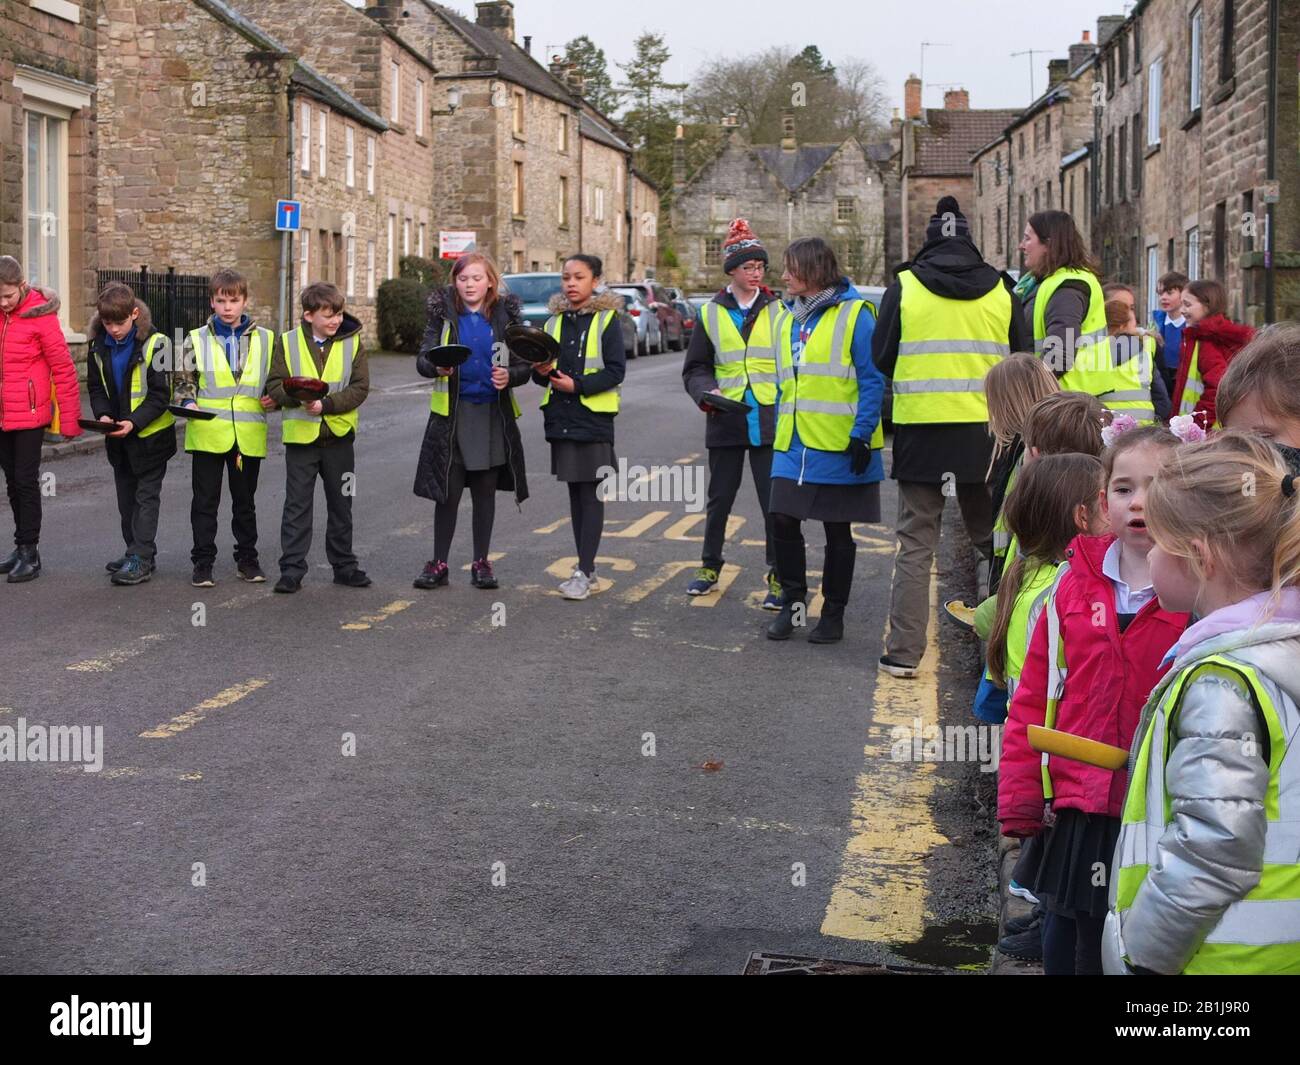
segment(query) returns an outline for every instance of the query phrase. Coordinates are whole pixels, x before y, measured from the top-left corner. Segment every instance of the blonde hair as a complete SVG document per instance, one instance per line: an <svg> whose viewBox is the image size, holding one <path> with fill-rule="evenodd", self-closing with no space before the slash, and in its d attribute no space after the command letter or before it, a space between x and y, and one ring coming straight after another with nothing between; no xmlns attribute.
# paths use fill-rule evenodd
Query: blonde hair
<svg viewBox="0 0 1300 1065"><path fill-rule="evenodd" d="M1295 386L1300 379L1300 323L1279 323L1259 333L1233 357L1219 384L1215 399L1216 412L1220 423L1226 423L1232 409L1249 395L1254 395L1265 410L1274 415L1300 420L1300 390Z"/></svg>
<svg viewBox="0 0 1300 1065"><path fill-rule="evenodd" d="M1176 448L1152 481L1146 497L1145 510L1151 536L1164 552L1186 560L1202 584L1206 580L1193 541L1202 541L1228 576L1244 587L1272 591L1271 614L1283 588L1300 581L1300 499L1295 481L1278 451L1264 439L1248 433L1228 431L1210 441Z"/></svg>
<svg viewBox="0 0 1300 1065"><path fill-rule="evenodd" d="M985 376L985 392L988 410L989 431L996 441L995 458L1009 448L1017 435L1021 434L1028 412L1039 400L1060 390L1056 377L1041 359L1030 353L1018 352L1000 360Z"/></svg>

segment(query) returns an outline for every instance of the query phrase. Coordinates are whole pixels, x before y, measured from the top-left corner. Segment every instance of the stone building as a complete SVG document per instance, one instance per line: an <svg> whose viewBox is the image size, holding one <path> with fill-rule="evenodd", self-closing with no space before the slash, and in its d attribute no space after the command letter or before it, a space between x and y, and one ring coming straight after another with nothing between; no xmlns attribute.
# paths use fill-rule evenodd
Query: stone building
<svg viewBox="0 0 1300 1065"><path fill-rule="evenodd" d="M605 265L605 278L611 282L632 279L628 258L627 217L629 168L632 150L598 114L584 109L579 120L582 183L581 196L581 223L579 245L583 252L599 256Z"/></svg>
<svg viewBox="0 0 1300 1065"><path fill-rule="evenodd" d="M974 198L968 213L974 237L987 261L1001 269L1021 269L1023 265L1017 249L1028 218L1038 210L1055 209L1072 212L1086 237L1091 214L1088 203L1089 153L1094 123L1093 76L1096 47L1085 30L1081 41L1070 46L1068 57L1049 61L1047 89L988 143L978 148L970 159L974 172Z"/></svg>
<svg viewBox="0 0 1300 1065"><path fill-rule="evenodd" d="M1092 243L1109 275L1132 284L1139 293L1139 311L1154 307L1156 279L1170 269L1221 281L1228 291L1230 315L1254 323L1300 316L1300 144L1294 58L1300 49L1300 6L1275 0L1140 0L1098 53L1098 76L1105 86L1095 150L1100 173L1094 183L1096 214Z"/></svg>
<svg viewBox="0 0 1300 1065"><path fill-rule="evenodd" d="M679 282L688 291L716 290L722 280L722 243L732 218L745 216L768 250L772 265L769 282L778 285L782 253L791 240L805 236L822 236L835 246L842 267L856 282L866 285L882 284L888 266L885 247L884 184L879 164L870 157L855 137L840 143L799 143L792 113L783 115L783 139L776 145L749 144L735 126L729 129L714 157L688 178L685 172L683 143L679 138L675 160L671 243L677 255Z"/></svg>
<svg viewBox="0 0 1300 1065"><path fill-rule="evenodd" d="M926 227L938 200L947 194L956 198L968 218L975 205L976 189L972 156L999 137L1006 126L1020 114L1014 109L971 109L968 91L962 89L945 91L943 109L922 108L922 81L913 74L905 83L903 119L896 132L900 143L896 159L899 183L900 257L910 260L924 243Z"/></svg>
<svg viewBox="0 0 1300 1065"><path fill-rule="evenodd" d="M249 277L251 312L264 324L287 327L297 316L296 293L309 281L325 279L338 283L373 341L375 273L386 250L378 179L387 125L378 115L222 0L162 0L148 5L103 0L99 22L100 133L98 199L101 222L100 268L173 267L180 273L206 275L223 266L235 266ZM283 237L275 230L275 202L282 198L302 201L302 228L289 249L290 270L282 287Z"/></svg>
<svg viewBox="0 0 1300 1065"><path fill-rule="evenodd" d="M56 289L62 296L60 319L75 356L84 360L85 328L94 309L98 247L98 204L94 194L97 143L96 56L96 4L91 0L8 0L0 33L0 254L11 254L23 263L31 282Z"/></svg>
<svg viewBox="0 0 1300 1065"><path fill-rule="evenodd" d="M654 275L657 267L659 242L658 231L660 212L660 192L649 176L633 167L630 172L631 206L628 218L629 254L629 280L643 279Z"/></svg>

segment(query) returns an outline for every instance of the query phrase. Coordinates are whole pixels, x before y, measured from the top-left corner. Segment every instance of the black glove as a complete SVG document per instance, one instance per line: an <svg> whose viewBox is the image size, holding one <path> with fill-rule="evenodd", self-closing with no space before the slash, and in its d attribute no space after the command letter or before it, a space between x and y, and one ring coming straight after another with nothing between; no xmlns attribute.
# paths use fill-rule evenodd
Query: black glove
<svg viewBox="0 0 1300 1065"><path fill-rule="evenodd" d="M866 472L872 459L872 451L869 444L855 437L851 437L847 452L850 457L851 470L854 475L860 475Z"/></svg>

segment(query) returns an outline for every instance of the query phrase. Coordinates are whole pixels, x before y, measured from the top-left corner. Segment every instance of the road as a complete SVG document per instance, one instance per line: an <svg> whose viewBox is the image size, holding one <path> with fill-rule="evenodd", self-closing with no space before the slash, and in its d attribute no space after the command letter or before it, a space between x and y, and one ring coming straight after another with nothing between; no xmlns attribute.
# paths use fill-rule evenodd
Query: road
<svg viewBox="0 0 1300 1065"><path fill-rule="evenodd" d="M102 564L120 552L111 474L99 452L49 462L41 580L0 588L0 629L7 665L0 681L0 724L103 726L103 766L0 761L6 810L0 828L0 970L8 972L739 972L750 952L972 967L985 962L995 909L989 775L973 764L894 762L890 729L919 719L967 724L976 649L945 620L933 622L927 675L911 683L876 677L894 547L890 528L863 525L846 641L831 647L763 639L761 522L751 484L741 490L722 595L691 601L681 591L698 561L702 519L677 502L611 502L599 565L607 585L586 603L564 602L553 589L574 563L565 489L550 476L535 388L521 394L532 494L521 512L500 495L494 549L502 589L487 593L470 587L468 495L454 549L452 586L427 593L410 586L431 550L433 506L410 492L428 392L407 359L376 357L361 419L355 504L356 550L375 584L364 591L333 586L323 555L324 504L319 495L312 571L297 597L238 582L229 556L228 503L223 503L217 588L189 586L189 461L178 455L165 480L158 575L138 588L111 587ZM631 363L618 425L619 454L638 464L703 464L703 420L680 389L680 357L665 354ZM274 581L284 484L276 423L258 497L264 564ZM946 546L937 566L935 596L970 593L968 557ZM820 563L820 530L811 530L810 567ZM895 510L893 484L885 484L885 515Z"/></svg>

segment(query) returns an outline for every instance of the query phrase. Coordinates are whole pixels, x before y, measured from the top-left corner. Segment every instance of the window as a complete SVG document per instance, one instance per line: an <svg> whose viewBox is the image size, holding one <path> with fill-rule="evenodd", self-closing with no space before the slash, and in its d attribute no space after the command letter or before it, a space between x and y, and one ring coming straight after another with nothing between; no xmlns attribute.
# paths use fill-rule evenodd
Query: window
<svg viewBox="0 0 1300 1065"><path fill-rule="evenodd" d="M622 213L617 211L614 214L614 226L615 230L614 234L616 242L621 242L623 238L622 231Z"/></svg>
<svg viewBox="0 0 1300 1065"><path fill-rule="evenodd" d="M1033 126L1034 138L1034 150L1037 151L1041 148L1041 123L1035 122Z"/></svg>
<svg viewBox="0 0 1300 1065"><path fill-rule="evenodd" d="M324 177L327 171L327 112L321 110L319 114L318 129L318 170L319 176Z"/></svg>
<svg viewBox="0 0 1300 1065"><path fill-rule="evenodd" d="M345 271L346 259L343 236L339 233L334 233L332 237L333 247L334 283L341 291L345 289L346 284Z"/></svg>
<svg viewBox="0 0 1300 1065"><path fill-rule="evenodd" d="M23 254L28 281L67 293L68 286L66 282L68 254L66 226L68 217L67 180L68 122L63 118L41 111L27 109L25 113L25 184L26 222Z"/></svg>
<svg viewBox="0 0 1300 1065"><path fill-rule="evenodd" d="M1133 56L1132 61L1135 69L1139 68L1141 61L1141 47L1140 20L1134 20L1132 31L1133 43Z"/></svg>
<svg viewBox="0 0 1300 1065"><path fill-rule="evenodd" d="M368 194L375 195L376 139L373 135L367 135L366 189Z"/></svg>
<svg viewBox="0 0 1300 1065"><path fill-rule="evenodd" d="M1045 185L1045 205L1048 209L1052 209L1053 205L1052 184L1050 180Z"/></svg>
<svg viewBox="0 0 1300 1065"><path fill-rule="evenodd" d="M396 215L391 212L388 216L387 241L387 270L386 277L390 279L394 278L397 272L396 255Z"/></svg>
<svg viewBox="0 0 1300 1065"><path fill-rule="evenodd" d="M512 212L517 217L524 215L524 165L520 160L513 163L514 178Z"/></svg>
<svg viewBox="0 0 1300 1065"><path fill-rule="evenodd" d="M367 241L367 272L366 295L368 299L374 299L376 294L376 277L375 273L376 263L376 251L374 241Z"/></svg>
<svg viewBox="0 0 1300 1065"><path fill-rule="evenodd" d="M1121 36L1117 39L1117 45L1119 76L1121 84L1126 82L1128 77L1128 42L1127 37Z"/></svg>
<svg viewBox="0 0 1300 1065"><path fill-rule="evenodd" d="M1083 204L1083 214L1085 225L1088 224L1091 207L1091 187L1089 183L1089 173L1087 167L1084 167L1081 184L1082 188Z"/></svg>
<svg viewBox="0 0 1300 1065"><path fill-rule="evenodd" d="M411 219L404 217L402 221L402 256L409 256L411 248Z"/></svg>
<svg viewBox="0 0 1300 1065"><path fill-rule="evenodd" d="M417 245L417 255L422 258L425 256L426 238L426 224L422 222L418 224Z"/></svg>
<svg viewBox="0 0 1300 1065"><path fill-rule="evenodd" d="M390 120L395 123L400 122L401 109L400 104L400 67L397 61L390 61Z"/></svg>
<svg viewBox="0 0 1300 1065"><path fill-rule="evenodd" d="M356 250L354 236L347 236L346 241L346 287L345 291L348 298L353 298L355 294Z"/></svg>
<svg viewBox="0 0 1300 1065"><path fill-rule="evenodd" d="M1124 135L1125 131L1121 128L1118 138L1117 192L1117 202L1124 202L1127 198L1127 150L1128 138Z"/></svg>
<svg viewBox="0 0 1300 1065"><path fill-rule="evenodd" d="M525 266L524 252L521 250L515 250L512 254L512 266L513 272L518 273L524 272Z"/></svg>
<svg viewBox="0 0 1300 1065"><path fill-rule="evenodd" d="M1224 83L1235 75L1235 0L1223 0L1223 17L1221 47L1219 67L1219 80Z"/></svg>
<svg viewBox="0 0 1300 1065"><path fill-rule="evenodd" d="M1198 280L1200 276L1199 226L1188 229L1186 234L1187 246L1187 273L1189 280Z"/></svg>
<svg viewBox="0 0 1300 1065"><path fill-rule="evenodd" d="M1175 242L1174 238L1169 238L1167 246L1167 251L1166 270L1172 272L1175 267Z"/></svg>
<svg viewBox="0 0 1300 1065"><path fill-rule="evenodd" d="M561 227L568 227L568 177L560 176L558 184L558 225Z"/></svg>
<svg viewBox="0 0 1300 1065"><path fill-rule="evenodd" d="M704 238L704 265L707 267L717 267L722 265L722 260L721 247L722 243L721 238L713 237Z"/></svg>
<svg viewBox="0 0 1300 1065"><path fill-rule="evenodd" d="M1159 250L1157 245L1149 245L1146 250L1146 282L1147 318L1150 319L1152 313L1158 306L1157 280L1159 275Z"/></svg>
<svg viewBox="0 0 1300 1065"><path fill-rule="evenodd" d="M1004 253L1004 235L1002 213L1002 209L1000 205L995 208L995 233L996 253L1000 255Z"/></svg>
<svg viewBox="0 0 1300 1065"><path fill-rule="evenodd" d="M1113 196L1113 186L1114 135L1113 131L1107 134L1104 167L1104 200L1108 203L1115 202Z"/></svg>
<svg viewBox="0 0 1300 1065"><path fill-rule="evenodd" d="M1039 188L1035 187L1033 191L1033 210L1036 214L1040 209L1041 205Z"/></svg>
<svg viewBox="0 0 1300 1065"><path fill-rule="evenodd" d="M1190 21L1190 56L1189 79L1189 108L1193 113L1201 108L1201 70L1203 26L1203 11L1199 7L1192 15Z"/></svg>
<svg viewBox="0 0 1300 1065"><path fill-rule="evenodd" d="M1072 214L1076 214L1075 183L1075 175L1073 172L1069 175L1068 186L1068 201L1064 208L1068 212Z"/></svg>
<svg viewBox="0 0 1300 1065"><path fill-rule="evenodd" d="M1141 194L1143 171L1143 164L1141 144L1142 130L1142 117L1140 112L1133 116L1131 130L1131 162L1132 168L1131 183L1133 194L1135 198Z"/></svg>
<svg viewBox="0 0 1300 1065"><path fill-rule="evenodd" d="M993 172L994 172L994 183L995 187L1000 187L1002 176L1002 158L1000 152L995 156Z"/></svg>
<svg viewBox="0 0 1300 1065"><path fill-rule="evenodd" d="M1018 150L1020 158L1024 158L1026 145L1024 131L1022 130L1019 135L1019 145Z"/></svg>
<svg viewBox="0 0 1300 1065"><path fill-rule="evenodd" d="M977 195L983 195L984 191L983 174L984 166L982 163L976 166L977 190Z"/></svg>
<svg viewBox="0 0 1300 1065"><path fill-rule="evenodd" d="M605 197L603 187L598 186L595 191L595 219L597 223L603 223L605 219Z"/></svg>
<svg viewBox="0 0 1300 1065"><path fill-rule="evenodd" d="M1044 140L1050 147L1051 135L1051 115L1049 111L1044 117Z"/></svg>
<svg viewBox="0 0 1300 1065"><path fill-rule="evenodd" d="M310 284L310 230L304 228L299 231L300 247L299 275L300 288Z"/></svg>
<svg viewBox="0 0 1300 1065"><path fill-rule="evenodd" d="M560 114L558 127L557 148L560 153L567 153L568 149L568 114Z"/></svg>
<svg viewBox="0 0 1300 1065"><path fill-rule="evenodd" d="M425 82L421 79L417 79L415 95L415 132L417 136L424 136L425 96Z"/></svg>
<svg viewBox="0 0 1300 1065"><path fill-rule="evenodd" d="M525 130L525 94L521 92L514 92L512 103L512 131L514 136L523 138Z"/></svg>
<svg viewBox="0 0 1300 1065"><path fill-rule="evenodd" d="M1222 201L1215 206L1213 240L1214 277L1223 278L1226 274L1227 232L1227 201Z"/></svg>
<svg viewBox="0 0 1300 1065"><path fill-rule="evenodd" d="M345 130L345 181L348 188L353 188L355 184L355 142L354 129L349 125Z"/></svg>
<svg viewBox="0 0 1300 1065"><path fill-rule="evenodd" d="M837 197L836 202L836 221L843 223L851 223L856 218L856 202L854 198L850 197Z"/></svg>
<svg viewBox="0 0 1300 1065"><path fill-rule="evenodd" d="M333 281L330 259L331 242L328 230L319 230L317 243L319 247L319 253L320 257L318 279L322 281Z"/></svg>
<svg viewBox="0 0 1300 1065"><path fill-rule="evenodd" d="M310 105L305 102L301 104L300 113L301 136L300 143L300 168L302 172L309 173L311 168L311 151L310 146L311 136L312 110Z"/></svg>
<svg viewBox="0 0 1300 1065"><path fill-rule="evenodd" d="M1150 65L1148 75L1148 106L1147 147L1160 145L1160 120L1162 85L1162 60L1157 59Z"/></svg>
<svg viewBox="0 0 1300 1065"><path fill-rule="evenodd" d="M1106 72L1107 98L1113 97L1115 90L1115 53L1113 49L1107 54L1106 67Z"/></svg>

